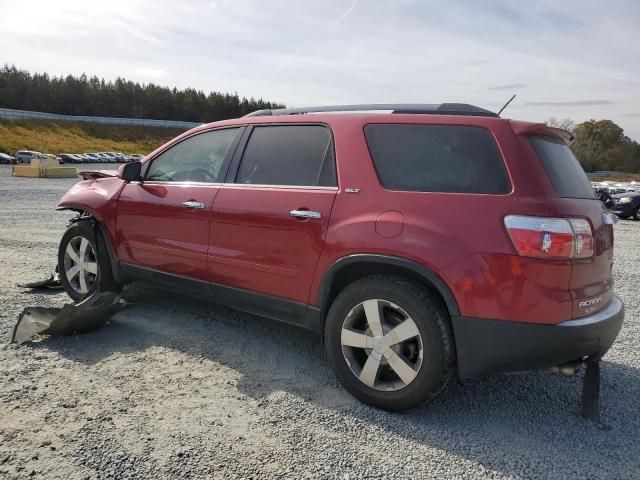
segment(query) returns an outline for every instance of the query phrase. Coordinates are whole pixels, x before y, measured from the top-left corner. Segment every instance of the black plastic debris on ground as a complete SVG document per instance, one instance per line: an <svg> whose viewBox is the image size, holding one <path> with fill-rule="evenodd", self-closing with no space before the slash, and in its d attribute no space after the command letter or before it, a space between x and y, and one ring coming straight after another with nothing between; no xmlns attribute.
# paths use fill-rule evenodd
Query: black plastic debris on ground
<svg viewBox="0 0 640 480"><path fill-rule="evenodd" d="M21 344L30 340L36 335L50 335L54 336L69 335L93 331L101 327L115 315L124 309L128 305L116 293L110 292L93 294L78 304L65 304L62 308L40 307L26 307L20 315L13 331L11 342Z"/></svg>
<svg viewBox="0 0 640 480"><path fill-rule="evenodd" d="M18 284L18 287L27 289L38 290L46 289L49 290L59 290L63 289L57 265L55 271L51 274L49 278L43 280Z"/></svg>
<svg viewBox="0 0 640 480"><path fill-rule="evenodd" d="M600 409L600 358L586 360L586 370L583 382L582 399L582 417L594 423L600 430L607 430L610 428L601 422Z"/></svg>

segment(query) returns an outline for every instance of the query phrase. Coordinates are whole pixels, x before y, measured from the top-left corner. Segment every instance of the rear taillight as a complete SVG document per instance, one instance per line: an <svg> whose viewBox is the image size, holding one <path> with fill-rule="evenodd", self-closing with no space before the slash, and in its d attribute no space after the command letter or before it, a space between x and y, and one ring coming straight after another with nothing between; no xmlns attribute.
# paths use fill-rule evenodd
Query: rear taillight
<svg viewBox="0 0 640 480"><path fill-rule="evenodd" d="M574 232L574 258L588 258L593 255L594 239L591 227L588 221L583 219L568 219Z"/></svg>
<svg viewBox="0 0 640 480"><path fill-rule="evenodd" d="M587 258L593 256L593 234L589 222L583 219L573 219L509 215L504 218L504 224L519 255L523 256L548 259L557 259L564 260L576 258Z"/></svg>

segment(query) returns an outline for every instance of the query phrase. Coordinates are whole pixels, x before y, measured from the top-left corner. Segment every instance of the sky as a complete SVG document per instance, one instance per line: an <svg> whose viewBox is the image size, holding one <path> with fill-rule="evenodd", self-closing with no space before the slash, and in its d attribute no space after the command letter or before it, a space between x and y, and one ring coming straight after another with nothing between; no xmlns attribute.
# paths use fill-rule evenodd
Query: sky
<svg viewBox="0 0 640 480"><path fill-rule="evenodd" d="M578 121L607 118L621 125L628 136L640 141L640 1L508 0L272 0L0 0L0 63L14 64L21 69L59 75L88 73L109 79L121 77L140 82L234 93L279 102L291 107L361 103L426 103L457 102L473 104L496 111L514 94L518 95L502 116L535 121L568 117Z"/></svg>

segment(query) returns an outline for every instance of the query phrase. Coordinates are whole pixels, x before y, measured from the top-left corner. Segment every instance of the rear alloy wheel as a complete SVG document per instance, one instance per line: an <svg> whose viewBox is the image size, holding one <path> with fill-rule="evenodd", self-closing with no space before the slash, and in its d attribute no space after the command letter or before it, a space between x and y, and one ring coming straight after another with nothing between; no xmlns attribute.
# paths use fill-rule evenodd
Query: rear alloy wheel
<svg viewBox="0 0 640 480"><path fill-rule="evenodd" d="M363 402L388 410L401 410L415 407L432 399L443 390L455 370L453 340L447 313L440 301L424 288L401 277L389 275L379 275L364 278L347 286L334 301L327 316L325 328L325 346L329 360L339 380L350 393Z"/></svg>
<svg viewBox="0 0 640 480"><path fill-rule="evenodd" d="M422 364L423 350L422 338L415 322L403 309L391 302L379 299L371 299L360 303L353 308L344 320L341 332L341 341L343 356L353 374L366 385L377 390L386 391L398 390L410 384L416 377Z"/></svg>

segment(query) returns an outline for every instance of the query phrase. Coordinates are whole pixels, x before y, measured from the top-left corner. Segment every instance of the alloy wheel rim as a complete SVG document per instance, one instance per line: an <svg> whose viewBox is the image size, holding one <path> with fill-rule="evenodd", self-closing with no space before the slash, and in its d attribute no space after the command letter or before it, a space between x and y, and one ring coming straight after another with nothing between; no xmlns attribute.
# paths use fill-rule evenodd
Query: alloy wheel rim
<svg viewBox="0 0 640 480"><path fill-rule="evenodd" d="M91 290L97 279L98 273L98 264L94 249L88 239L82 236L77 236L72 238L67 244L64 255L64 274L69 284L77 293L86 294Z"/></svg>
<svg viewBox="0 0 640 480"><path fill-rule="evenodd" d="M423 354L423 344L421 335L415 322L405 310L392 302L380 299L371 299L362 302L352 308L344 320L341 331L341 345L344 358L352 373L363 383L373 389L384 391L397 391L412 383L422 366Z"/></svg>

